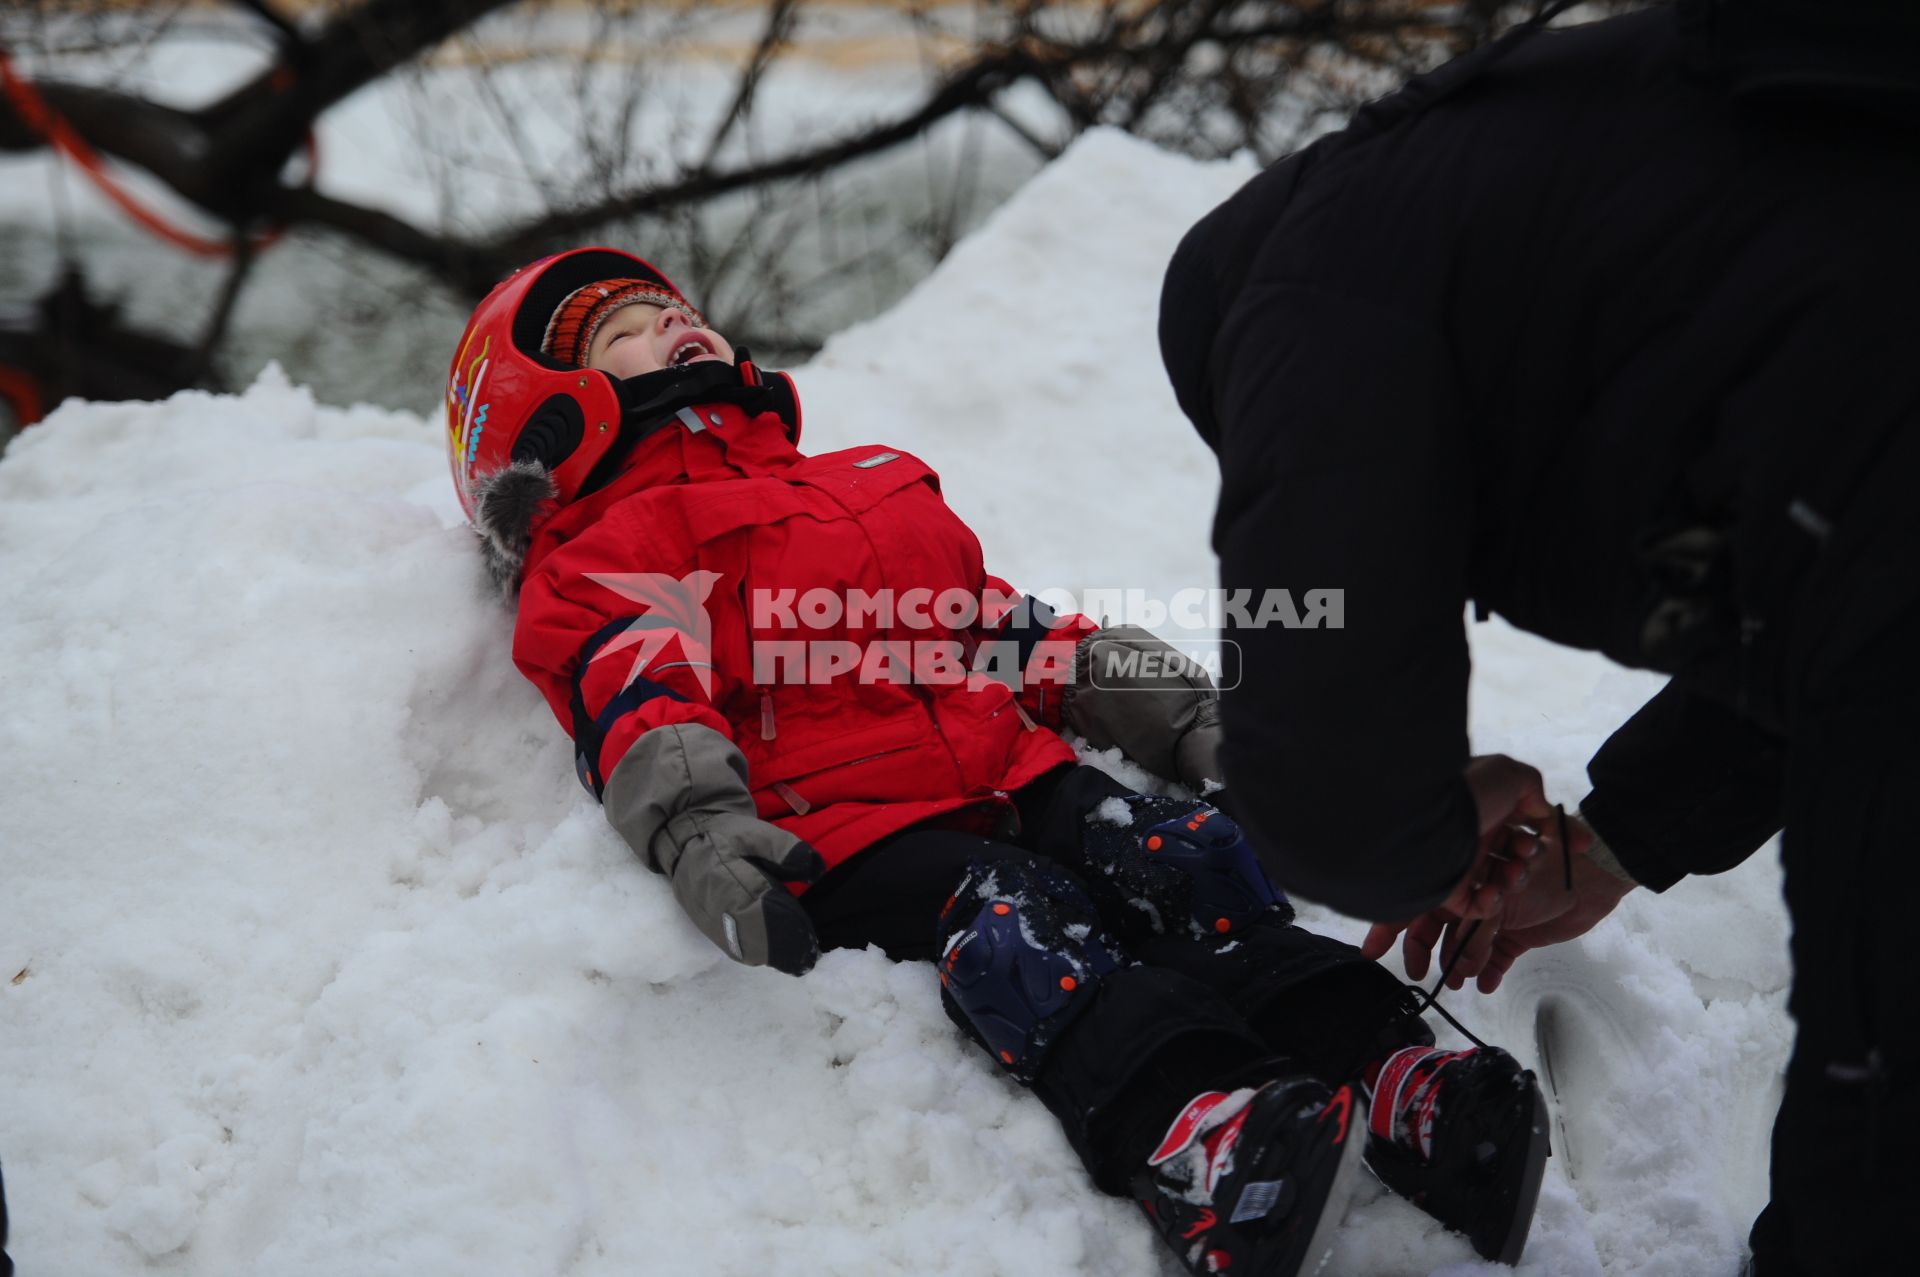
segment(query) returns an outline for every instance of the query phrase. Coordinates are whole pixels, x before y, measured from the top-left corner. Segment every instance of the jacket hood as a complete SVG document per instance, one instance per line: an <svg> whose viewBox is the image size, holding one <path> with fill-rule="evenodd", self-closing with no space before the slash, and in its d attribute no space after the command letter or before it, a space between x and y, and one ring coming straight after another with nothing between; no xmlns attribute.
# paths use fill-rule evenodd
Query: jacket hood
<svg viewBox="0 0 1920 1277"><path fill-rule="evenodd" d="M1203 238L1211 216L1189 232L1176 251L1163 284L1158 330L1161 355L1179 407L1209 447L1217 450L1221 442L1208 391L1208 362L1221 319L1220 287L1204 259Z"/></svg>
<svg viewBox="0 0 1920 1277"><path fill-rule="evenodd" d="M1742 99L1812 101L1871 111L1910 125L1920 125L1920 7L1911 0L1680 0L1677 10L1692 69Z"/></svg>
<svg viewBox="0 0 1920 1277"><path fill-rule="evenodd" d="M1874 112L1897 123L1920 125L1920 4L1913 0L1680 0L1673 8L1691 72L1738 98L1819 102ZM1162 354L1179 406L1211 448L1221 444L1211 391L1213 347L1273 226L1273 218L1305 174L1332 154L1385 132L1442 101L1465 86L1540 29L1536 22L1413 80L1399 91L1363 107L1345 127L1261 172L1189 231L1172 258L1163 286L1158 332ZM1550 18L1565 5L1543 11Z"/></svg>
<svg viewBox="0 0 1920 1277"><path fill-rule="evenodd" d="M1325 136L1261 172L1191 228L1174 253L1163 282L1158 332L1162 356L1179 406L1208 445L1218 451L1221 437L1212 399L1212 359L1216 342L1275 224L1275 209L1284 209L1304 177L1339 152L1383 134L1454 94L1515 48L1535 29L1531 24L1410 82L1399 91L1362 107L1343 130Z"/></svg>
<svg viewBox="0 0 1920 1277"><path fill-rule="evenodd" d="M1323 148L1324 140L1302 153L1259 174L1190 229L1172 256L1162 287L1158 331L1162 358L1179 406L1206 443L1217 451L1220 445L1219 426L1213 410L1211 362L1216 341L1270 229L1274 207L1283 207L1310 159Z"/></svg>

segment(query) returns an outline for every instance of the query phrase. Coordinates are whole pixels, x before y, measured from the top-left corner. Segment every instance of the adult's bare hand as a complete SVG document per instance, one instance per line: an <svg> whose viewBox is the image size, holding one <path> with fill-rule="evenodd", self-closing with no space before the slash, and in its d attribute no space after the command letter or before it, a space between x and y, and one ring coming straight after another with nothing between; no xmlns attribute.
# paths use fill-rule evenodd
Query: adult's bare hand
<svg viewBox="0 0 1920 1277"><path fill-rule="evenodd" d="M1490 923L1504 911L1506 898L1527 888L1543 843L1540 831L1549 829L1555 810L1546 800L1539 770L1502 754L1473 757L1462 773L1475 800L1479 821L1479 843L1471 867L1441 905L1421 917L1403 922L1376 923L1363 942L1361 951L1374 958L1384 955L1400 932L1406 931L1405 956L1409 975L1416 980L1424 977L1432 951L1449 924L1484 920ZM1480 946L1492 945L1494 927L1485 924L1473 938ZM1545 918L1531 918L1535 925Z"/></svg>
<svg viewBox="0 0 1920 1277"><path fill-rule="evenodd" d="M1418 981L1426 976L1437 944L1449 988L1459 989L1474 978L1483 994L1495 991L1522 953L1583 935L1611 912L1634 887L1588 857L1596 835L1577 815L1566 821L1567 848L1561 851L1557 820L1543 823L1541 844L1553 853L1535 863L1526 881L1504 894L1494 915L1478 921L1437 909L1407 924L1403 955L1409 976ZM1402 928L1387 924L1373 928L1362 948L1371 958L1383 955ZM1571 888L1562 865L1571 870Z"/></svg>
<svg viewBox="0 0 1920 1277"><path fill-rule="evenodd" d="M1480 992L1490 993L1497 989L1518 958L1531 949L1557 944L1582 935L1611 913L1634 887L1577 850L1572 859L1573 888L1569 892L1561 875L1542 872L1526 891L1508 900L1511 917L1503 913L1484 950L1484 957L1470 953L1463 957L1453 988L1462 987L1466 979L1477 976ZM1565 907L1552 909L1553 901L1529 899L1537 894L1555 896ZM1469 949L1481 942L1478 934Z"/></svg>

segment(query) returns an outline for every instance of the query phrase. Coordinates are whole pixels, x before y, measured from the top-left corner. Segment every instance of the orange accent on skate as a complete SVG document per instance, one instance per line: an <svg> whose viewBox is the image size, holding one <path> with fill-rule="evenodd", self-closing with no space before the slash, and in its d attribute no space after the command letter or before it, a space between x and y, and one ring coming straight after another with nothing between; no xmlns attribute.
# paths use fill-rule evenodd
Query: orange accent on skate
<svg viewBox="0 0 1920 1277"><path fill-rule="evenodd" d="M1163 841L1160 836L1156 835L1149 838L1146 843L1146 846L1149 851L1157 851L1163 846Z"/></svg>
<svg viewBox="0 0 1920 1277"><path fill-rule="evenodd" d="M1231 930L1231 923L1229 919L1222 917L1215 920L1214 928L1216 932L1224 934Z"/></svg>
<svg viewBox="0 0 1920 1277"><path fill-rule="evenodd" d="M1011 909L1010 905L1003 903L997 903L991 907L994 913L1000 916L1004 916L1010 913Z"/></svg>
<svg viewBox="0 0 1920 1277"><path fill-rule="evenodd" d="M1064 976L1060 978L1059 985L1064 990L1070 992L1077 988L1077 982L1073 976Z"/></svg>

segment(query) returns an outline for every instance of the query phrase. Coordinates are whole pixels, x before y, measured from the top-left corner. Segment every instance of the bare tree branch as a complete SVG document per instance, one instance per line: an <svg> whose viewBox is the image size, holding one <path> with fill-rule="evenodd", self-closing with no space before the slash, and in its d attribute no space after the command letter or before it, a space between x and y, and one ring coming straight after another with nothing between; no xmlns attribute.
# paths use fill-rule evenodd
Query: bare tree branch
<svg viewBox="0 0 1920 1277"><path fill-rule="evenodd" d="M292 22L265 0L234 0L238 5L259 17L276 31L284 47L290 50L304 50L306 42Z"/></svg>
<svg viewBox="0 0 1920 1277"><path fill-rule="evenodd" d="M389 213L344 201L308 188L283 188L277 195L271 211L288 225L312 225L339 231L396 258L423 267L467 295L479 296L523 260L500 255L482 246L424 230Z"/></svg>
<svg viewBox="0 0 1920 1277"><path fill-rule="evenodd" d="M976 0L966 51L915 105L897 115L771 156L719 166L800 21L801 0L767 0L762 28L740 66L732 97L689 165L636 183L629 167L642 78L630 76L610 126L611 148L587 147L600 179L594 196L478 238L431 230L384 211L282 183L284 163L326 109L500 8L509 0L353 0L305 36L267 0L233 0L274 25L284 46L280 59L218 102L196 112L164 109L128 92L51 83L38 86L46 102L101 152L145 169L179 194L238 229L263 221L330 228L425 269L465 293L476 294L529 257L624 218L685 217L737 192L787 189L924 137L942 123L971 112L991 114L1043 157L1058 150L1010 114L998 96L1020 82L1038 84L1076 130L1107 122L1204 154L1252 147L1265 156L1283 149L1299 118L1350 108L1378 78L1370 69L1407 73L1491 35L1540 1L1464 0L1446 7L1414 0L1170 0L1151 5L1115 0L1071 5L1055 0ZM546 190L513 105L483 68L481 93L531 180ZM936 196L925 230L936 253L961 230L964 181ZM953 47L955 21L916 2L907 19L920 31L928 58ZM0 151L38 147L43 140L8 102L0 99ZM768 236L745 235L710 258L722 270L769 246ZM595 42L612 30L614 13L636 13L636 0L599 0ZM583 58L575 90L591 131L595 88ZM665 22L691 23L693 11L677 12ZM1281 104L1296 114L1275 125Z"/></svg>
<svg viewBox="0 0 1920 1277"><path fill-rule="evenodd" d="M290 61L279 61L219 102L193 113L163 108L131 93L52 83L38 85L40 96L98 150L146 169L179 194L232 225L246 225L268 204L280 170L326 108L503 4L508 0L366 0L339 13L316 37L289 48ZM42 146L43 140L8 101L0 100L0 150L22 150Z"/></svg>
<svg viewBox="0 0 1920 1277"><path fill-rule="evenodd" d="M1050 162L1062 153L1063 147L1042 138L1021 121L996 97L988 101L985 106L989 112L1035 152L1042 160Z"/></svg>
<svg viewBox="0 0 1920 1277"><path fill-rule="evenodd" d="M712 134L697 166L700 171L710 170L722 147L737 127L750 112L761 79L777 54L790 41L799 9L798 0L770 0L765 28L754 49L744 65L734 97Z"/></svg>
<svg viewBox="0 0 1920 1277"><path fill-rule="evenodd" d="M565 239L618 219L655 214L674 207L752 187L810 175L879 153L922 134L933 124L966 109L984 104L997 91L1039 69L1030 56L1018 50L1008 50L970 64L935 89L918 108L896 119L849 136L771 160L721 172L696 171L673 184L621 195L524 225L494 242L498 248L522 253L548 242Z"/></svg>

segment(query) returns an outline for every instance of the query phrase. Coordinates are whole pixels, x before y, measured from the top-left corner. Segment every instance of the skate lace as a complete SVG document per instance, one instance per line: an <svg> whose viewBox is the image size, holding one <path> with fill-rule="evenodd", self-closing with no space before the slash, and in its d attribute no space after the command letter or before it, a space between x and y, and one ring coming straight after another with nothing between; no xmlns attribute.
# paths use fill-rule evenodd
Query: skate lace
<svg viewBox="0 0 1920 1277"><path fill-rule="evenodd" d="M1439 996L1457 963L1481 925L1481 920L1475 920L1465 930L1453 956L1444 966L1431 990L1415 985L1408 985L1409 990L1414 994L1414 1015L1423 1015L1428 1011L1436 1012L1459 1032L1476 1046L1485 1048L1488 1044L1477 1036L1447 1009L1439 1004Z"/></svg>
<svg viewBox="0 0 1920 1277"><path fill-rule="evenodd" d="M1444 966L1431 991L1417 985L1409 986L1416 995L1417 1015L1433 1010L1476 1046L1484 1048L1488 1045L1445 1008L1439 1005L1439 997L1454 969L1484 920L1475 920L1466 928L1452 956ZM1567 815L1562 805L1555 804L1558 839L1561 845L1565 888L1569 891L1573 890L1572 868Z"/></svg>

